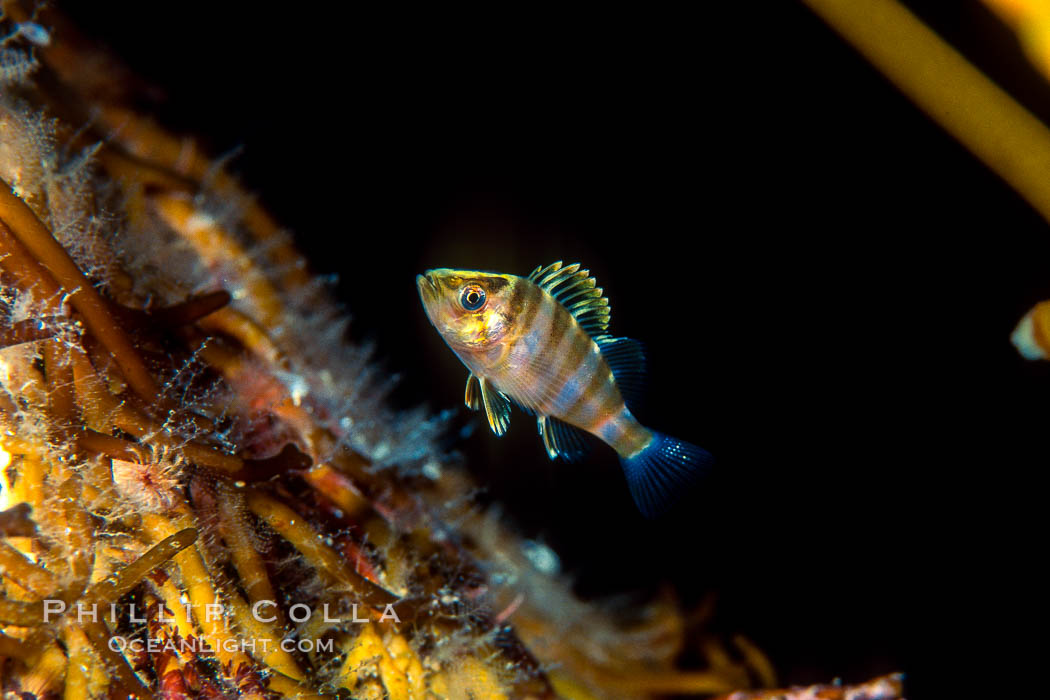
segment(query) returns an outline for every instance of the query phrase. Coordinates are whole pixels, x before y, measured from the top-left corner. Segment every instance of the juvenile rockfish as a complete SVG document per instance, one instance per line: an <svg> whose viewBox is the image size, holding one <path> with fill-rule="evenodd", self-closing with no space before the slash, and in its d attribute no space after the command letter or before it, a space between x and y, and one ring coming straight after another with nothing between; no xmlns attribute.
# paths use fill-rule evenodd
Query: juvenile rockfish
<svg viewBox="0 0 1050 700"><path fill-rule="evenodd" d="M634 500L643 514L651 518L666 508L713 460L704 449L646 428L635 419L623 399L641 389L644 358L638 342L608 335L609 303L588 270L559 262L535 270L527 277L465 270L436 269L417 276L418 290L428 318L470 372L466 387L465 404L475 411L483 407L492 431L502 437L509 424L511 401L537 418L538 428L549 457L573 460L586 450L578 430L592 434L617 450Z"/></svg>

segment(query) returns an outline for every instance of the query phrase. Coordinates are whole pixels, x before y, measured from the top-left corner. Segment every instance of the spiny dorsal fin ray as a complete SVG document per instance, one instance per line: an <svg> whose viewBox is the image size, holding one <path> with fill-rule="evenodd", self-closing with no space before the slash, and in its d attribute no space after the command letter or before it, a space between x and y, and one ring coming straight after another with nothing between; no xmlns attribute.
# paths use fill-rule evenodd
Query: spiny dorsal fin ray
<svg viewBox="0 0 1050 700"><path fill-rule="evenodd" d="M554 270L560 269L562 265L561 260L545 267L543 266L539 266L533 270L528 277L529 280L534 281Z"/></svg>
<svg viewBox="0 0 1050 700"><path fill-rule="evenodd" d="M559 299L565 304L577 299L582 296L589 297L600 297L602 293L602 288L595 288L596 282L594 278L588 277L586 279L564 288L559 293Z"/></svg>
<svg viewBox="0 0 1050 700"><path fill-rule="evenodd" d="M547 289L552 290L556 287L563 285L565 282L574 277L581 267L579 263L563 267L542 278L539 283Z"/></svg>
<svg viewBox="0 0 1050 700"><path fill-rule="evenodd" d="M578 429L550 416L537 416L537 427L548 455L552 461L560 456L563 460L571 462L582 458L588 450L584 435Z"/></svg>
<svg viewBox="0 0 1050 700"><path fill-rule="evenodd" d="M590 275L589 270L582 269L579 263L565 266L561 260L549 265L537 267L528 277L563 305L575 318L583 330L593 337L604 334L607 330L610 316L609 301L602 295L603 290Z"/></svg>
<svg viewBox="0 0 1050 700"><path fill-rule="evenodd" d="M508 398L496 389L483 378L470 374L467 381L465 396L465 404L473 410L477 410L483 406L490 427L495 435L499 437L506 433L509 426L510 414L510 404Z"/></svg>

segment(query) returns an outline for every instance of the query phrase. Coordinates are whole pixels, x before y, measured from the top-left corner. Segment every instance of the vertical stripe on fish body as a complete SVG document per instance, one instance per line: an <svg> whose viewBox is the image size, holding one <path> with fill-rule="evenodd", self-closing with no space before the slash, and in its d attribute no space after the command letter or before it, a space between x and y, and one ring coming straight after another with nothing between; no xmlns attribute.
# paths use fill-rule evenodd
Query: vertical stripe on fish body
<svg viewBox="0 0 1050 700"><path fill-rule="evenodd" d="M464 402L475 411L483 409L494 433L500 437L509 427L511 401L536 416L538 429L549 457L573 460L586 450L579 430L595 436L618 451L634 499L644 514L651 517L666 508L689 483L710 464L711 456L700 448L646 428L635 419L625 401L641 389L644 359L638 342L608 335L609 304L592 276L578 264L566 266L559 262L535 270L527 277L467 270L439 269L417 276L417 286L428 318L469 371Z"/></svg>
<svg viewBox="0 0 1050 700"><path fill-rule="evenodd" d="M562 303L532 280L518 277L515 282L523 310L518 319L518 334L507 341L506 353L500 362L488 368L486 377L497 389L538 415L553 417L598 437L624 456L634 455L652 438L651 433L637 422L627 409L613 372L602 353L599 345Z"/></svg>

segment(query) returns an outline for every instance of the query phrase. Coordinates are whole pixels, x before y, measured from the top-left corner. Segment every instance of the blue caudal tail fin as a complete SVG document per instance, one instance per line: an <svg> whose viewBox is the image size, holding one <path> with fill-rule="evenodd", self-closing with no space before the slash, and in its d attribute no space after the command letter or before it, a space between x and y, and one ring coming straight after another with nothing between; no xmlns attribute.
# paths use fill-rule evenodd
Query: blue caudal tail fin
<svg viewBox="0 0 1050 700"><path fill-rule="evenodd" d="M648 446L632 458L620 458L632 496L643 515L652 519L665 511L702 475L709 470L714 458L705 450L689 443L659 433L653 432L654 438Z"/></svg>

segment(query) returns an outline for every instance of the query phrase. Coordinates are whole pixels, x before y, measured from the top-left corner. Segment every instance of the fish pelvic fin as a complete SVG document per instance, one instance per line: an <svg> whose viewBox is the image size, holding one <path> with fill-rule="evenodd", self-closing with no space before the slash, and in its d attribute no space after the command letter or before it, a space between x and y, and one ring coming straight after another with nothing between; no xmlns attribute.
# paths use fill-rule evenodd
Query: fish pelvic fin
<svg viewBox="0 0 1050 700"><path fill-rule="evenodd" d="M621 462L633 499L643 515L648 518L655 518L668 510L681 495L712 467L713 457L706 450L681 440L653 431L653 438L646 447L631 457L621 457Z"/></svg>
<svg viewBox="0 0 1050 700"><path fill-rule="evenodd" d="M483 406L490 428L497 437L504 435L509 427L510 417L510 403L508 397L496 389L484 378L472 374L468 377L465 398L465 404L474 411Z"/></svg>
<svg viewBox="0 0 1050 700"><path fill-rule="evenodd" d="M476 411L480 409L482 404L480 380L472 372L468 377L466 384L464 402L467 407L471 410Z"/></svg>

